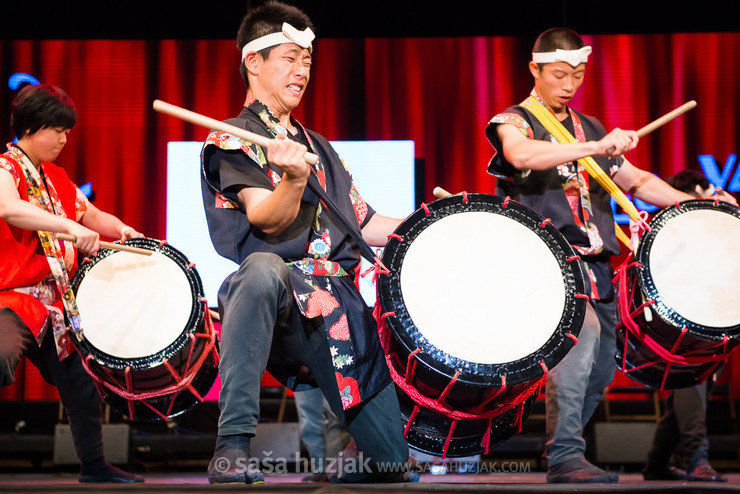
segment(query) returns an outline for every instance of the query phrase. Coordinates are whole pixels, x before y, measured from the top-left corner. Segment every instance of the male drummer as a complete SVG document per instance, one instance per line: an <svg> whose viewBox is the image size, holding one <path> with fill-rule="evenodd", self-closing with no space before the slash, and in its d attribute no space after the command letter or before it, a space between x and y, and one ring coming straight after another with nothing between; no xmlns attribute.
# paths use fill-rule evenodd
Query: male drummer
<svg viewBox="0 0 740 494"><path fill-rule="evenodd" d="M359 262L358 248L350 236L349 228L371 245L382 246L400 221L376 214L360 197L340 159L325 138L304 128L290 114L298 106L309 82L314 35L311 20L298 8L271 1L246 13L238 32L237 43L241 58L241 72L248 89L243 111L229 122L273 140L265 148L217 131L210 134L202 151L202 191L211 238L217 252L241 265L222 285L218 300L222 318L220 371L221 379L219 434L208 473L209 483L261 483L265 477L251 458L250 443L258 423L260 381L265 369L294 389L320 386L332 409L354 439L361 463L330 477L331 482L395 482L419 478L401 470L409 458L399 407L377 336L377 328L354 283L353 275ZM306 184L311 180L324 190L337 209L331 211ZM307 151L319 155L319 163L309 166L304 158ZM382 461L394 469L382 473L373 465ZM339 214L347 220L347 229L338 220Z"/></svg>
<svg viewBox="0 0 740 494"><path fill-rule="evenodd" d="M707 435L706 413L708 401L714 386L714 380L718 373L714 373L709 379L698 385L672 390L665 402L664 412L656 428L652 445L642 472L644 480L683 480L703 482L726 482L727 478L714 469L709 461L709 443ZM725 191L714 187L702 173L697 170L687 169L665 179L670 185L691 195L696 198L712 198L716 197L737 205L736 200ZM676 452L680 468L671 466L671 458Z"/></svg>
<svg viewBox="0 0 740 494"><path fill-rule="evenodd" d="M107 463L103 455L101 402L93 381L83 368L66 327L65 314L74 325L77 319L73 296L66 290L69 278L76 268L77 249L94 253L99 250L99 235L123 240L143 235L116 217L100 210L90 202L69 178L64 170L53 163L67 142L67 135L76 122L76 111L72 100L58 87L47 85L28 85L19 92L11 106L11 125L18 138L17 144L9 145L6 153L0 155L0 295L0 387L14 383L14 369L23 353L37 367L46 381L56 386L68 416L74 445L81 464L80 482L91 483L109 482L120 483L144 482L141 476L129 474ZM74 244L58 241L49 232L69 233L78 238Z"/></svg>
<svg viewBox="0 0 740 494"><path fill-rule="evenodd" d="M497 194L510 197L551 219L581 257L590 287L590 300L577 344L549 374L546 392L546 409L548 482L618 482L618 475L601 470L586 460L583 430L601 399L604 389L613 380L616 313L610 257L619 253L609 194L575 161L590 155L621 189L646 202L660 206L668 206L693 197L671 187L663 180L634 166L622 156L637 146L639 139L636 132L617 128L608 133L596 119L573 110L569 105L584 80L588 57L591 51L578 34L568 28L553 28L542 33L535 42L529 68L535 82L529 99L521 105L510 107L491 119L487 127L487 136L495 150L487 171L498 177ZM555 140L542 122L523 105L543 105L575 138L577 142L561 143Z"/></svg>

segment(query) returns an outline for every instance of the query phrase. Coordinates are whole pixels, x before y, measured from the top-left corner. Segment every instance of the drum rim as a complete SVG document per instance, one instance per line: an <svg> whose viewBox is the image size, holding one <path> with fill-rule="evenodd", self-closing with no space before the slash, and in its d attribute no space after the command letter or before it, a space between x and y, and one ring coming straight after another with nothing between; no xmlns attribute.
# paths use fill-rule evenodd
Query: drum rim
<svg viewBox="0 0 740 494"><path fill-rule="evenodd" d="M395 316L385 318L388 325L407 352L422 348L416 357L424 366L451 377L457 370L461 372L457 380L469 384L490 386L492 377L499 382L504 375L509 385L532 381L542 376L544 371L539 362L551 368L563 358L573 344L567 333L577 337L580 331L585 314L586 299L575 295L585 293L585 281L578 256L562 234L547 220L536 212L517 202L503 197L480 193L468 193L463 200L457 195L436 200L408 216L396 230L395 234L403 238L403 242L391 236L384 251L382 261L391 272L390 276L378 276L378 303L383 307L397 307ZM453 213L465 211L481 211L501 214L526 226L540 237L555 256L561 268L566 289L565 303L559 324L545 343L535 352L511 362L491 364L472 362L453 356L428 342L419 332L402 302L399 269L411 243L428 225Z"/></svg>
<svg viewBox="0 0 740 494"><path fill-rule="evenodd" d="M672 219L687 211L710 210L717 211L728 214L740 219L740 208L728 203L703 199L696 199L682 202L661 210L650 222L650 229L644 233L640 240L635 257L638 263L637 270L637 277L640 288L647 300L655 301L652 305L653 312L667 323L679 329L686 328L690 334L715 341L721 341L725 335L734 337L740 335L740 324L726 327L715 327L702 325L687 319L679 314L665 303L662 296L658 291L649 268L649 253L659 231Z"/></svg>
<svg viewBox="0 0 740 494"><path fill-rule="evenodd" d="M182 252L163 241L151 238L135 238L126 240L125 245L146 249L163 255L175 262L185 275L189 285L193 301L187 324L178 337L164 349L146 356L133 358L123 358L111 355L94 346L84 335L84 318L82 332L79 336L73 336L73 341L84 357L89 355L99 364L112 369L124 369L129 367L133 370L149 369L161 364L163 360L177 354L190 340L189 334L204 324L205 312L205 304L198 302L205 297L202 281L195 267ZM79 266L70 283L70 286L76 296L79 287L87 272L100 261L119 252L111 249L100 249L97 254Z"/></svg>
<svg viewBox="0 0 740 494"><path fill-rule="evenodd" d="M698 367L694 370L675 373L676 366L671 366L671 370L665 378L666 366L670 365L665 361L660 369L653 366L639 366L633 361L638 357L642 357L646 360L652 360L643 355L633 343L628 345L628 351L624 352L625 338L625 331L623 326L616 331L616 349L614 354L616 367L619 372L623 372L623 365L625 376L654 389L669 390L691 387L704 382L698 378L715 364L706 364L704 369Z"/></svg>

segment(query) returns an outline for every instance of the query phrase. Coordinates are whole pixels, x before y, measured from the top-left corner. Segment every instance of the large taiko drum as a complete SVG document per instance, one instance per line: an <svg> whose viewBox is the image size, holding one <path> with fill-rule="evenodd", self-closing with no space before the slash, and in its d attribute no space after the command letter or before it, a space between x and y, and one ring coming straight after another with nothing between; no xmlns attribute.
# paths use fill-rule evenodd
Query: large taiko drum
<svg viewBox="0 0 740 494"><path fill-rule="evenodd" d="M718 368L738 342L740 334L740 258L740 209L730 204L708 200L690 200L662 210L650 223L650 229L641 237L636 254L630 257L619 267L615 281L620 321L617 327L617 343L616 356L618 367L628 376L655 389L673 389L693 386L704 381Z"/></svg>
<svg viewBox="0 0 740 494"><path fill-rule="evenodd" d="M144 238L127 240L126 244L151 251L151 256L101 248L97 255L84 261L71 281L79 309L83 331L73 339L81 355L86 369L93 379L103 399L113 407L132 419L151 420L168 419L184 412L201 401L214 383L218 370L218 343L204 295L201 280L195 268L181 252L162 241Z"/></svg>
<svg viewBox="0 0 740 494"><path fill-rule="evenodd" d="M563 236L543 217L507 198L483 194L459 194L434 201L411 214L390 237L382 258L388 272L378 274L378 300L375 311L386 359L399 395L407 441L414 449L437 456L461 457L481 453L517 433L531 410L549 370L563 358L577 340L585 313L584 281L579 259Z"/></svg>

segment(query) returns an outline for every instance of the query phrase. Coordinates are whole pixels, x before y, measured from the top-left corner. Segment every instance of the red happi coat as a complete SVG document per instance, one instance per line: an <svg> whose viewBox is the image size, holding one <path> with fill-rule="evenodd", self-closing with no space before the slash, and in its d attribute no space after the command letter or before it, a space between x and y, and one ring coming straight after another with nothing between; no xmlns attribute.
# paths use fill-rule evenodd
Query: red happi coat
<svg viewBox="0 0 740 494"><path fill-rule="evenodd" d="M10 308L21 318L40 342L50 318L49 309L33 294L38 292L41 284L49 285L54 293L52 306L63 312L61 297L54 284L48 261L41 246L37 232L15 227L0 219L0 308ZM62 168L50 163L41 163L46 182L52 184L56 193L55 206L60 206L68 218L75 219L85 208L85 201L79 197L81 193ZM20 150L11 147L8 152L0 156L0 168L9 172L15 181L18 192L22 200L29 201L29 195L23 169L19 163ZM72 262L68 269L70 276L76 269L76 248L69 242L60 242L61 249ZM70 339L65 337L64 341L57 341L60 355L69 353L74 348ZM70 256L66 249L71 249Z"/></svg>

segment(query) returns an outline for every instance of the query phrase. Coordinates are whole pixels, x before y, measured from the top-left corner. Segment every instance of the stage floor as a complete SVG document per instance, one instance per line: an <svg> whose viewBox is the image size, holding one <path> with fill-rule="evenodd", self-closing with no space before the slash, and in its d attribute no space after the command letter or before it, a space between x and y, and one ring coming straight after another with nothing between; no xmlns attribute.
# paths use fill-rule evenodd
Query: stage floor
<svg viewBox="0 0 740 494"><path fill-rule="evenodd" d="M434 475L427 473L422 474L420 483L409 484L381 484L337 485L321 483L301 483L302 474L267 474L265 485L249 487L274 493L305 492L337 493L346 492L438 492L442 493L509 492L525 493L530 492L649 492L653 493L672 492L723 492L740 490L740 473L727 473L728 483L668 482L644 481L640 473L622 473L618 484L546 484L544 471L527 473L491 473ZM119 492L128 491L165 493L186 492L205 492L214 489L245 489L240 485L228 485L212 486L208 484L205 472L190 473L177 472L173 473L144 473L145 483L132 485L106 484L91 485L78 483L76 473L16 473L0 474L0 492L52 492L56 493L73 492Z"/></svg>

